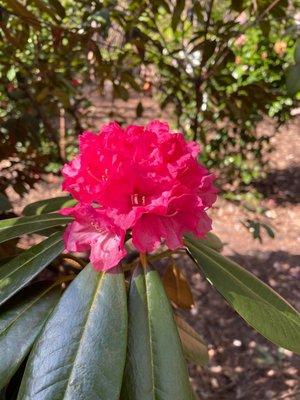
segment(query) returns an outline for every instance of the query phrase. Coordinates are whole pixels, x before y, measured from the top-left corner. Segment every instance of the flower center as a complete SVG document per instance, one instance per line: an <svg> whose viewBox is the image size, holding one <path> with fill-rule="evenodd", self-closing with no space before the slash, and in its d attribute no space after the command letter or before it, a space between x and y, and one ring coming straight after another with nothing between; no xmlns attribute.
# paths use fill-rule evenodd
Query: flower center
<svg viewBox="0 0 300 400"><path fill-rule="evenodd" d="M135 193L131 195L131 202L133 206L138 206L145 205L146 201L146 199L145 195L143 195Z"/></svg>
<svg viewBox="0 0 300 400"><path fill-rule="evenodd" d="M96 222L92 221L91 223L90 221L90 224L94 229L100 233L104 233L105 231L104 229L100 227L100 225Z"/></svg>

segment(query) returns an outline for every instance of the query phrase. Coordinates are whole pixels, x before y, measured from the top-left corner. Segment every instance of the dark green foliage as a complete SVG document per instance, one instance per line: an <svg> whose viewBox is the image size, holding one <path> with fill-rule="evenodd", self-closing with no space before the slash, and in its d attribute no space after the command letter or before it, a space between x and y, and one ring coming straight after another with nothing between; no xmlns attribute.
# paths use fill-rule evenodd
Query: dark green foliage
<svg viewBox="0 0 300 400"><path fill-rule="evenodd" d="M149 2L137 0L129 1L127 8L113 0L88 4L84 1L68 2L39 0L26 3L15 0L5 0L0 9L0 159L7 160L1 166L0 190L10 185L21 195L41 177L41 172L58 169L62 162L73 150L74 136L84 128L85 120L82 114L89 105L90 87L95 86L102 94L106 80L112 83L114 96L128 101L130 90L139 91L143 87L140 68L155 65L155 76L149 83L156 89L162 109L169 105L173 114L173 127L182 129L188 136L202 142L204 159L208 166L217 169L226 183L242 183L246 185L258 177L264 161L263 154L270 140L266 134L257 136L256 125L266 113L281 122L290 116L289 111L296 100L299 87L299 44L296 48L294 61L292 56L299 27L294 20L295 3L260 1L256 2L236 1L229 2L197 0L193 2L164 0ZM144 113L141 101L135 110L138 117ZM66 128L60 127L60 118L66 118Z"/></svg>

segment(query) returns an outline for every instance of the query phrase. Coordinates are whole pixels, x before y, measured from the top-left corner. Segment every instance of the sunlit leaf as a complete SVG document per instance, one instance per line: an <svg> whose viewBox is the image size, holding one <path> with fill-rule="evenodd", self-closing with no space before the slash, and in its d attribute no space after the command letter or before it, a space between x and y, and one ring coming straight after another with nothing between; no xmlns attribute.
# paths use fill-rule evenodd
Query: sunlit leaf
<svg viewBox="0 0 300 400"><path fill-rule="evenodd" d="M36 6L39 10L41 12L43 12L49 15L53 20L57 22L58 21L56 16L55 14L50 7L48 7L46 3L42 0L32 0L32 1Z"/></svg>
<svg viewBox="0 0 300 400"><path fill-rule="evenodd" d="M19 236L43 230L49 228L57 226L64 225L72 221L72 218L52 213L54 214L45 214L41 215L24 217L14 218L4 220L0 221L0 243Z"/></svg>
<svg viewBox="0 0 300 400"><path fill-rule="evenodd" d="M1 305L27 284L54 259L63 251L64 245L60 233L56 233L51 237L25 251L4 265L0 269L0 303Z"/></svg>
<svg viewBox="0 0 300 400"><path fill-rule="evenodd" d="M60 196L62 197L58 197L42 200L28 204L23 210L23 215L28 216L35 215L39 215L52 212L57 211L62 208L72 207L76 204L76 200L73 199L69 196Z"/></svg>
<svg viewBox="0 0 300 400"><path fill-rule="evenodd" d="M204 245L201 241L195 238L190 238L185 241L188 249L214 287L223 295L228 302L246 321L250 325L265 337L279 346L286 348L300 354L300 316L298 312L273 290L248 271L244 269L236 263L224 257L217 252Z"/></svg>
<svg viewBox="0 0 300 400"><path fill-rule="evenodd" d="M51 315L41 333L30 355L24 375L19 394L18 399L44 400L63 399L68 400L95 399L119 400L121 386L126 354L127 330L127 314L126 293L124 277L122 272L102 273L96 272L91 266L87 266L70 285Z"/></svg>

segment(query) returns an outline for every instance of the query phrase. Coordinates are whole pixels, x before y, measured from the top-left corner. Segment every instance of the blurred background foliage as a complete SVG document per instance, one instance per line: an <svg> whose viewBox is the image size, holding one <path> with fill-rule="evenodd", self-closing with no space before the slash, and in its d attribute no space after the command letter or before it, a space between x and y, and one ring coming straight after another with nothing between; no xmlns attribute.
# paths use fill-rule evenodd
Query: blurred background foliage
<svg viewBox="0 0 300 400"><path fill-rule="evenodd" d="M135 112L138 118L144 114L143 95L153 96L163 111L166 107L174 123L173 127L183 130L188 137L201 142L203 150L202 160L218 174L220 188L230 188L233 193L245 190L247 186L260 177L265 167L265 155L270 149L270 135L257 132L257 125L265 116L270 116L279 124L289 119L300 98L300 45L298 41L300 25L299 1L285 0L225 0L194 1L174 0L107 0L101 1L70 0L0 0L0 159L0 188L2 193L10 185L21 196L47 171L56 171L74 150L76 135L88 127L86 115L91 103L89 90L96 88L102 97L109 86L113 99L120 98L127 101L134 91L141 95Z"/></svg>

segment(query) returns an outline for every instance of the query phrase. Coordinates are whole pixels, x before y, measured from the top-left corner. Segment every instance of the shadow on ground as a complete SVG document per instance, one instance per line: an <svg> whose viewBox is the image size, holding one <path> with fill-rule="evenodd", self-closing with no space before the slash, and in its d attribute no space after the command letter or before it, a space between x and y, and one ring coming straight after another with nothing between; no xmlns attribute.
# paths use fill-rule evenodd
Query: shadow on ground
<svg viewBox="0 0 300 400"><path fill-rule="evenodd" d="M256 189L266 198L271 198L276 201L277 204L284 205L289 203L294 204L300 203L300 166L292 166L286 169L278 170L274 170L269 173L265 179L258 181L255 185Z"/></svg>

